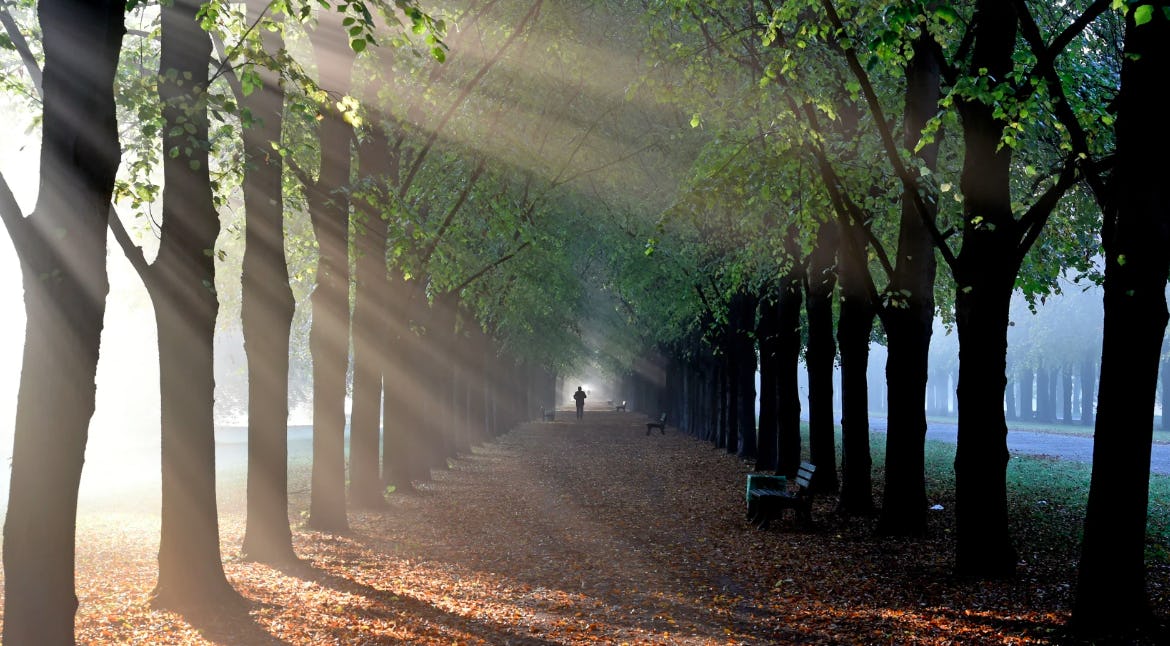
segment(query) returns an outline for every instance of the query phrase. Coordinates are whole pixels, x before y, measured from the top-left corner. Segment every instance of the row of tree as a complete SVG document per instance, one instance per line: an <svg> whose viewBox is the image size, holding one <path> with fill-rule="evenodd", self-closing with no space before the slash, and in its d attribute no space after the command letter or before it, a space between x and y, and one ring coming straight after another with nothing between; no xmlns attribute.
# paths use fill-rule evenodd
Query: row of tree
<svg viewBox="0 0 1170 646"><path fill-rule="evenodd" d="M222 571L214 497L213 336L218 313L238 307L249 365L248 557L277 562L292 558L286 472L289 366L311 364L314 438L309 526L343 532L346 504L379 507L388 484L405 490L462 450L551 404L556 372L588 356L629 374L630 399L770 471L793 474L801 456L798 360L809 366L810 458L821 466L834 462L833 362L841 368L842 469L820 469L819 489L839 492L843 512L868 514L874 507L868 422L868 352L875 334L886 343L887 448L879 527L885 534L916 535L926 528L925 407L933 323L940 309L958 330L957 571L980 576L1009 575L1017 564L1006 512L1006 401L1012 293L1044 294L1066 268L1086 274L1103 251L1105 305L1094 469L1075 618L1089 629L1147 616L1143 561L1152 414L1166 310L1167 230L1157 167L1156 86L1170 22L1161 3L1085 0L1055 7L1023 0L953 2L590 2L567 6L535 0L473 0L439 9L404 0L382 7L353 0L332 3L91 3L45 0L37 5L41 28L21 24L29 4L2 8L0 17L40 119L43 142L38 207L26 218L4 185L0 213L20 255L28 320L5 533L6 643L72 643L74 522L105 304L107 227L148 288L159 328L163 514L156 602L182 610L235 597ZM161 201L162 217L140 248L110 206L150 215ZM240 287L225 284L223 267L239 259ZM352 394L349 463L345 461L346 394ZM754 423L756 364L760 370L760 427ZM244 217L225 231L221 212Z"/></svg>
<svg viewBox="0 0 1170 646"><path fill-rule="evenodd" d="M107 228L148 289L158 329L162 454L162 520L155 604L184 612L239 600L223 572L215 498L213 341L217 320L237 311L248 360L248 485L244 556L272 564L294 560L289 519L287 430L290 364L312 365L313 457L308 526L327 532L347 530L346 507L380 508L388 487L406 491L456 456L551 404L555 370L585 352L579 325L589 301L582 278L602 254L592 233L602 222L568 216L621 181L636 181L628 160L653 153L645 142L628 135L646 115L623 101L621 79L606 87L576 69L598 55L593 46L622 15L595 14L596 31L573 35L581 11L534 1L476 1L433 9L408 0L393 3L203 2L184 0L165 3L45 1L35 4L0 7L12 61L22 67L32 112L43 108L39 199L33 214L22 214L6 183L0 185L0 213L17 250L23 272L27 327L4 540L5 643L73 644L73 561L77 490L95 397L94 382L106 295ZM121 220L126 209L138 216L138 234Z"/></svg>
<svg viewBox="0 0 1170 646"><path fill-rule="evenodd" d="M633 244L614 261L615 290L655 350L645 357L664 371L662 407L685 429L756 462L756 468L794 475L801 453L796 375L802 337L808 373L809 453L818 466L834 462L830 371L839 356L842 405L842 481L827 477L817 486L841 492L841 510L864 514L872 508L866 372L869 342L876 332L887 346L888 433L879 529L885 534L914 535L925 531L924 441L929 349L937 310L957 328L956 572L978 576L1010 576L1018 562L1008 524L1006 418L1039 403L1041 416L1055 414L1051 395L1059 366L1065 420L1079 395L1082 420L1096 425L1095 455L1074 621L1092 631L1148 619L1144 556L1151 434L1166 309L1166 190L1153 177L1162 131L1153 128L1153 76L1163 67L1170 21L1164 3L1089 1L1054 5L1017 1L861 3L811 0L804 2L653 2L647 25L648 48L661 64L644 77L644 85L692 115L691 126L705 135L684 195L665 212L649 250L657 261L630 272ZM1084 352L1056 366L1040 363L1041 349L1023 339L1009 352L1013 293L1035 298L1055 289L1061 277L1081 274L1102 282L1105 323L1068 331L1088 338L1047 339ZM760 374L758 431L750 415L757 352ZM1023 390L1008 391L1009 358ZM1026 371L1039 376L1037 396ZM660 320L688 322L663 329Z"/></svg>

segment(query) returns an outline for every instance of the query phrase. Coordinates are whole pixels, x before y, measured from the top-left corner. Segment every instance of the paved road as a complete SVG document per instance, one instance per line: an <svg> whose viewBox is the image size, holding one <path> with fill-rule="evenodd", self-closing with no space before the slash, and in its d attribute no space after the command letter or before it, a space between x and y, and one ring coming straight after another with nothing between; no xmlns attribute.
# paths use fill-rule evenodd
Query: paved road
<svg viewBox="0 0 1170 646"><path fill-rule="evenodd" d="M1092 463L1093 440L1088 436L1079 436L1018 430L1011 430L1009 425L1008 448L1013 453L1025 455L1043 455L1087 463ZM927 439L946 442L954 444L957 440L957 425L953 423L939 422L928 422ZM1170 444L1154 444L1152 447L1151 472L1161 474L1170 474ZM883 418L871 418L870 423L872 431L885 432L887 420Z"/></svg>

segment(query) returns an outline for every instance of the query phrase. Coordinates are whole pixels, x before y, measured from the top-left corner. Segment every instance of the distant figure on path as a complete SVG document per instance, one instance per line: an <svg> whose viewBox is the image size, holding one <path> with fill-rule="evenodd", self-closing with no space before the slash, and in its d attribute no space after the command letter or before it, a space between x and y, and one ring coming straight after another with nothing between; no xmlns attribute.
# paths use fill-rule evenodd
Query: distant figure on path
<svg viewBox="0 0 1170 646"><path fill-rule="evenodd" d="M587 394L583 391L583 387L579 386L577 391L574 393L573 397L576 403L576 415L577 419L583 419L583 412L584 404Z"/></svg>

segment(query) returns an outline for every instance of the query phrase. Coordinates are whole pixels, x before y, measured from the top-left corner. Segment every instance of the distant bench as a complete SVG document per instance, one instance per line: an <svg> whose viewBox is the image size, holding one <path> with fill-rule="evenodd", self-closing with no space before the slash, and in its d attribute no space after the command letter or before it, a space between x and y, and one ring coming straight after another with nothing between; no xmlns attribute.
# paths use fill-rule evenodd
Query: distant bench
<svg viewBox="0 0 1170 646"><path fill-rule="evenodd" d="M555 408L546 410L542 406L541 411L542 421L548 421L550 422L555 421Z"/></svg>
<svg viewBox="0 0 1170 646"><path fill-rule="evenodd" d="M621 411L623 412L627 410L627 402L624 400L619 403L615 405L615 411Z"/></svg>
<svg viewBox="0 0 1170 646"><path fill-rule="evenodd" d="M790 489L784 476L766 476L762 478L757 474L750 474L747 493L747 510L748 520L760 529L767 529L771 520L781 518L785 509L793 509L798 519L808 525L812 524L811 510L812 496L809 488L816 466L805 461L800 466L795 480L796 490ZM760 481L760 486L753 486L753 476Z"/></svg>
<svg viewBox="0 0 1170 646"><path fill-rule="evenodd" d="M657 428L661 431L662 434L666 434L664 429L667 418L667 413L663 412L657 421L651 421L646 423L646 435L650 435L652 429Z"/></svg>

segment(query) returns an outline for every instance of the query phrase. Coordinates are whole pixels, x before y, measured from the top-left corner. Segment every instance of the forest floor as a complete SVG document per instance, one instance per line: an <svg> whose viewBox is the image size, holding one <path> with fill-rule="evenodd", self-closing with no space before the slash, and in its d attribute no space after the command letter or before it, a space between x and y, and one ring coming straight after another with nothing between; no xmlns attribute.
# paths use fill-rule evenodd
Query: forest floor
<svg viewBox="0 0 1170 646"><path fill-rule="evenodd" d="M299 515L307 506L308 462L294 454L290 476L295 548L303 563L280 570L236 558L244 529L242 474L220 480L221 530L227 577L250 603L242 611L197 620L150 608L145 599L156 578L158 516L129 508L85 509L78 520L78 643L103 644L519 644L1069 644L1066 627L1074 580L1077 545L1035 530L1028 514L1013 514L1022 559L1016 580L976 581L952 577L953 485L930 479L931 498L949 511L931 512L927 539L875 538L872 518L844 519L835 515L829 497L814 504L815 526L803 529L789 519L761 532L744 519L744 483L750 464L672 429L647 436L642 414L590 410L580 422L568 412L552 423L528 423L456 460L413 493L391 493L385 512L350 512L351 534L329 535L305 529ZM1163 622L1170 607L1170 568L1155 565L1150 572L1151 596ZM1080 519L1043 500L1045 514L1074 534ZM1124 643L1158 643L1155 636L1131 635Z"/></svg>

